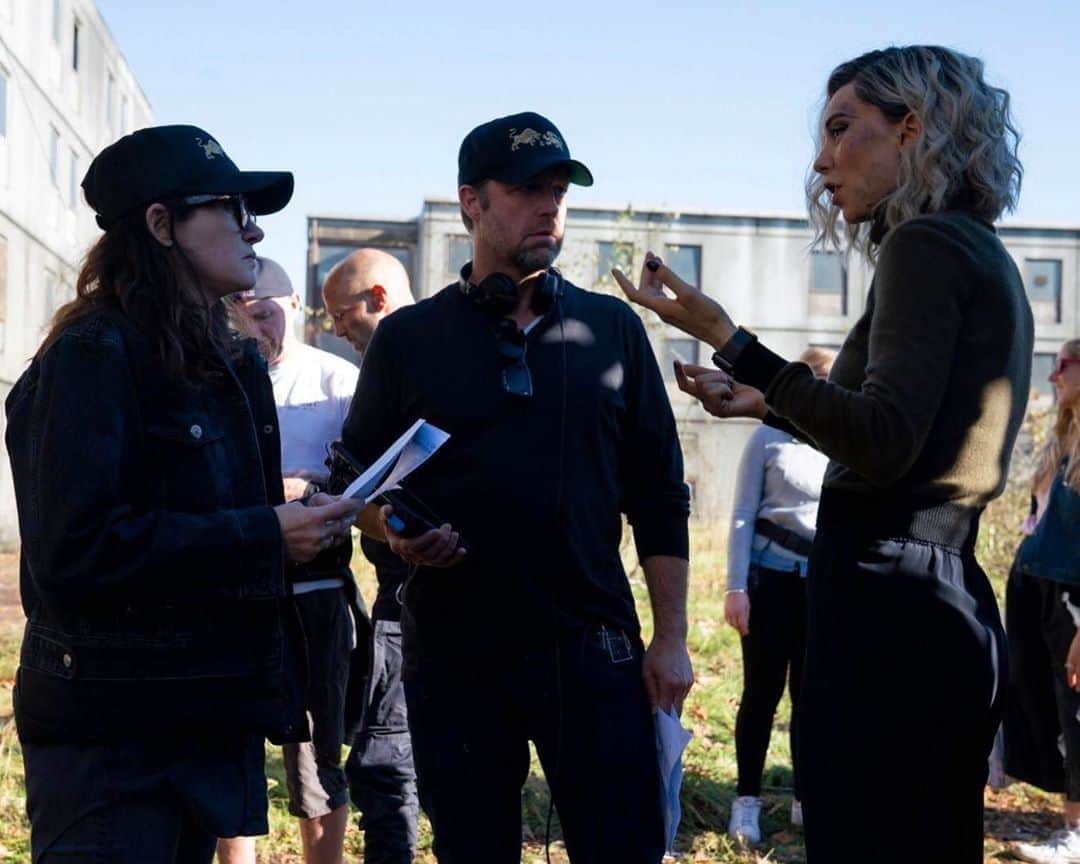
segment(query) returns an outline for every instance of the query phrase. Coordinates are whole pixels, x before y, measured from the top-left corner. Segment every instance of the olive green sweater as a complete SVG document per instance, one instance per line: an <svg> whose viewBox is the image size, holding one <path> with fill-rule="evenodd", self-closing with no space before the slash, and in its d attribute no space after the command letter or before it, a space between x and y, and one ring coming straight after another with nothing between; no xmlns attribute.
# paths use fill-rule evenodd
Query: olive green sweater
<svg viewBox="0 0 1080 864"><path fill-rule="evenodd" d="M981 507L1002 491L1006 480L1009 460L1029 395L1033 339L1032 317L1020 275L991 225L964 210L954 210L906 221L884 237L864 314L845 340L828 381L816 379L804 363L788 363L758 343L746 348L735 368L736 378L762 390L772 414L785 420L830 458L823 488L881 497L886 491L892 503L922 506L945 502Z"/></svg>

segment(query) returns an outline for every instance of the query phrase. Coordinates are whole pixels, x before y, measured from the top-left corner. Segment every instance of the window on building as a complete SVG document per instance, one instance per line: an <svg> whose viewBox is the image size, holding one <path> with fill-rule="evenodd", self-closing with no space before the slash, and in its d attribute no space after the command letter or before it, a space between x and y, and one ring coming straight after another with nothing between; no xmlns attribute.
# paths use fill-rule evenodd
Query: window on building
<svg viewBox="0 0 1080 864"><path fill-rule="evenodd" d="M60 132L54 127L50 127L49 162L50 180L59 189L58 170L58 164L60 144Z"/></svg>
<svg viewBox="0 0 1080 864"><path fill-rule="evenodd" d="M598 252L597 282L611 283L613 279L610 272L612 268L617 267L628 273L631 272L634 254L634 244L626 242L599 242L597 246Z"/></svg>
<svg viewBox="0 0 1080 864"><path fill-rule="evenodd" d="M1034 353L1031 377L1031 390L1043 396L1047 396L1053 401L1056 396L1055 389L1048 379L1056 364L1056 353Z"/></svg>
<svg viewBox="0 0 1080 864"><path fill-rule="evenodd" d="M61 0L53 0L52 7L52 39L58 46L61 40Z"/></svg>
<svg viewBox="0 0 1080 864"><path fill-rule="evenodd" d="M666 244L663 259L665 264L683 280L695 286L701 286L701 246L687 245Z"/></svg>
<svg viewBox="0 0 1080 864"><path fill-rule="evenodd" d="M1024 259L1024 279L1035 323L1057 323L1061 321L1061 288L1062 262L1058 259Z"/></svg>
<svg viewBox="0 0 1080 864"><path fill-rule="evenodd" d="M447 266L446 273L450 281L458 279L462 267L472 258L472 245L470 236L456 235L449 235L447 239Z"/></svg>
<svg viewBox="0 0 1080 864"><path fill-rule="evenodd" d="M663 356L661 360L661 370L665 380L671 383L675 383L674 364L676 360L685 364L699 364L700 356L700 343L694 338L665 338Z"/></svg>
<svg viewBox="0 0 1080 864"><path fill-rule="evenodd" d="M114 108L116 83L115 76L109 72L107 79L105 102L105 111L107 128L111 137L116 138L115 119L115 106Z"/></svg>
<svg viewBox="0 0 1080 864"><path fill-rule="evenodd" d="M68 199L69 207L73 209L76 207L78 200L79 178L79 157L73 149L70 154L69 189Z"/></svg>
<svg viewBox="0 0 1080 864"><path fill-rule="evenodd" d="M7 89L8 81L7 76L3 69L0 69L0 138L6 138L7 134Z"/></svg>
<svg viewBox="0 0 1080 864"><path fill-rule="evenodd" d="M120 121L121 125L120 134L126 134L130 131L129 116L129 101L127 96L123 95L121 98L121 102Z"/></svg>
<svg viewBox="0 0 1080 864"><path fill-rule="evenodd" d="M77 19L73 21L72 35L72 68L74 72L79 72L80 48L80 36L81 24Z"/></svg>
<svg viewBox="0 0 1080 864"><path fill-rule="evenodd" d="M809 313L813 315L842 316L847 314L847 277L844 257L837 252L811 252L811 279L809 293Z"/></svg>

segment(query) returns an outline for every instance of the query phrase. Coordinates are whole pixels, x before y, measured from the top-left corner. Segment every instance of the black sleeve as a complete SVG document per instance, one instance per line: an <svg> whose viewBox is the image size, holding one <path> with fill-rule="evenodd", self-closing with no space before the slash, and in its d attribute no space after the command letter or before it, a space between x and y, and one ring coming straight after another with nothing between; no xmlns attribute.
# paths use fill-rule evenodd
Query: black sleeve
<svg viewBox="0 0 1080 864"><path fill-rule="evenodd" d="M396 358L397 350L394 321L387 319L382 322L376 330L363 358L355 392L342 429L342 443L351 455L365 468L373 463L407 428L401 413L402 401L399 388L399 373L401 368Z"/></svg>
<svg viewBox="0 0 1080 864"><path fill-rule="evenodd" d="M770 409L799 428L824 453L875 484L886 486L903 476L914 464L928 437L945 393L962 320L964 299L971 282L970 265L963 250L937 226L919 219L898 227L881 248L874 284L874 311L870 326L866 377L858 392L817 378L805 364L787 363L762 345L750 345L736 364L735 377L763 390Z"/></svg>
<svg viewBox="0 0 1080 864"><path fill-rule="evenodd" d="M627 342L625 390L627 421L621 456L624 510L632 526L639 559L660 555L689 559L688 521L689 515L689 492L683 478L683 460L674 418L661 373L641 321L632 311L627 310Z"/></svg>
<svg viewBox="0 0 1080 864"><path fill-rule="evenodd" d="M139 509L146 469L139 404L129 359L120 336L98 333L94 338L65 334L40 358L36 385L9 407L9 447L16 487L22 544L36 588L52 603L68 606L142 596L183 603L284 595L284 548L276 513L267 505L197 514Z"/></svg>

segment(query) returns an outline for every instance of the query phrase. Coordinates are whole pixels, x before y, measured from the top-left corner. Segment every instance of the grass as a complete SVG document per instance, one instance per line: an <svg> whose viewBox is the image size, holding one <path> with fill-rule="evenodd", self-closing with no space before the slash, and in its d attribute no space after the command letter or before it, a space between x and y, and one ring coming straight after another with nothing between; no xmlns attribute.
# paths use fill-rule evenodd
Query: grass
<svg viewBox="0 0 1080 864"><path fill-rule="evenodd" d="M734 792L736 772L733 729L741 687L741 660L737 635L723 623L725 531L698 529L693 535L689 642L698 681L685 706L683 721L695 735L684 759L683 819L675 846L685 862L725 864L805 861L800 834L788 825L792 778L787 733L788 700L786 695L778 711L766 767L762 826L766 842L757 852L734 849L725 834L728 811ZM0 862L30 862L20 753L11 718L11 693L19 636L16 626L0 629ZM988 792L986 861L1010 860L1007 841L1023 835L1044 836L1057 826L1060 805L1053 797L1018 783L1003 792ZM978 555L1002 600L1004 581L1018 538L1016 527L1026 506L1025 482L1018 480L991 506L983 520ZM262 864L297 864L302 860L295 820L288 815L280 749L267 747L271 833L257 841L258 856ZM548 802L547 790L534 757L533 771L522 795L526 838L522 860L528 864L545 861L543 841ZM651 626L647 595L640 570L627 562L647 638ZM363 839L353 819L347 837L347 859L362 860ZM434 864L429 827L422 818L418 863ZM885 752L869 773L884 785L895 768ZM373 574L365 566L357 566L358 580L370 603L374 590ZM905 824L898 814L884 814L888 831ZM568 861L558 841L552 847L552 862ZM1017 476L1023 479L1025 461L1019 458Z"/></svg>

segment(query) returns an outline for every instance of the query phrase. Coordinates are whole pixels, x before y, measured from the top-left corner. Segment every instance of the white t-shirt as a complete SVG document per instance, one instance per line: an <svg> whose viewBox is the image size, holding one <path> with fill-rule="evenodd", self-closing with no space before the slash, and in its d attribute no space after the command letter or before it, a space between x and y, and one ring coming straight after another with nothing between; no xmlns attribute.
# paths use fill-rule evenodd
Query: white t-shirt
<svg viewBox="0 0 1080 864"><path fill-rule="evenodd" d="M325 462L329 443L339 438L355 389L359 372L358 368L344 359L302 343L292 345L290 357L269 369L278 413L282 451L282 472L286 477L302 470L323 474L328 472Z"/></svg>

